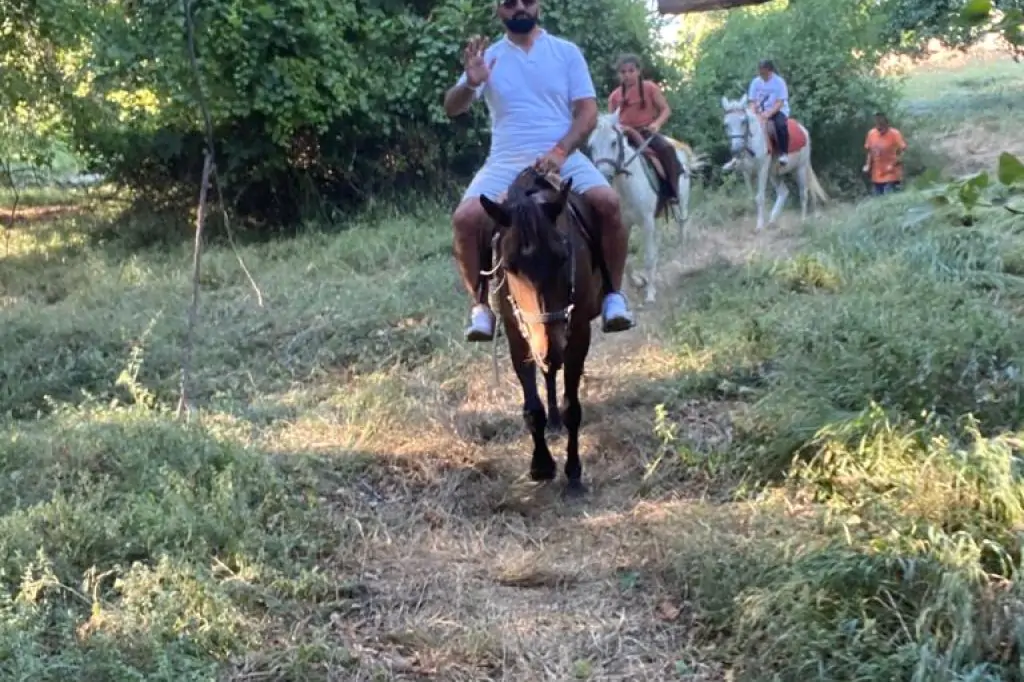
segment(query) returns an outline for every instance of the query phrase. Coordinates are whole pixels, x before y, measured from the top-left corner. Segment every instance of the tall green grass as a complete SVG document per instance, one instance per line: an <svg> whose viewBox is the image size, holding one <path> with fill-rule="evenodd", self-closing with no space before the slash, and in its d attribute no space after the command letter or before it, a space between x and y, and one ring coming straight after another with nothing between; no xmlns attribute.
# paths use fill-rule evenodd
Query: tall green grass
<svg viewBox="0 0 1024 682"><path fill-rule="evenodd" d="M676 554L676 577L689 593L698 593L710 635L746 680L1024 680L1019 646L1024 642L1024 612L1021 608L1020 531L1024 524L1024 486L1019 478L1024 445L1024 288L1019 261L1024 244L1024 223L1001 209L989 210L969 229L953 216L933 211L920 195L909 194L862 203L844 220L822 227L796 256L776 261L763 259L737 271L716 271L690 282L672 328L682 364L702 369L680 378L679 395L744 401L748 408L737 414L733 447L717 458L719 468L769 484L756 489L820 517L820 530L788 538L784 522L776 536L743 548L702 546L711 556L698 556L684 541ZM688 465L692 444L683 444Z"/></svg>

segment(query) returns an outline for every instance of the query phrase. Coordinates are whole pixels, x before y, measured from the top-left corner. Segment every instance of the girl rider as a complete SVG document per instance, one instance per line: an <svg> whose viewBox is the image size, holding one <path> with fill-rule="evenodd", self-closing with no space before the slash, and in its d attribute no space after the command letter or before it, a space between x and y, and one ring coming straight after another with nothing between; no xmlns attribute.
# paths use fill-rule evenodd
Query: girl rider
<svg viewBox="0 0 1024 682"><path fill-rule="evenodd" d="M682 170L675 146L659 132L671 114L671 110L660 88L656 83L644 79L641 72L642 66L640 60L636 55L626 54L617 59L616 67L620 80L620 87L614 90L608 98L608 112L619 110L619 121L621 125L636 130L646 140L650 140L648 147L656 153L664 168L668 179L664 190L669 201L674 202L678 200L678 184Z"/></svg>

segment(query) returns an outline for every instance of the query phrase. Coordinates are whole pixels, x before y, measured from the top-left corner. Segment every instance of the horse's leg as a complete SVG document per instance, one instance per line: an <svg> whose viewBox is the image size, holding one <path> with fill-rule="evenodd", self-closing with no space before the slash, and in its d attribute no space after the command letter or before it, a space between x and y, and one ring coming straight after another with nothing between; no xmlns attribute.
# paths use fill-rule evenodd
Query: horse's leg
<svg viewBox="0 0 1024 682"><path fill-rule="evenodd" d="M757 209L757 221L755 230L759 232L764 229L765 224L764 217L764 205L766 197L768 175L771 159L769 159L758 169L757 184L757 191L755 197L755 201Z"/></svg>
<svg viewBox="0 0 1024 682"><path fill-rule="evenodd" d="M769 217L768 225L775 225L779 215L788 197L789 191L784 176L781 172L777 172L772 177L774 187L776 194L776 199Z"/></svg>
<svg viewBox="0 0 1024 682"><path fill-rule="evenodd" d="M567 455L565 470L567 481L567 490L570 495L580 495L586 492L586 488L582 481L582 465L579 452L579 431L582 420L582 409L579 397L579 388L591 339L590 324L585 324L573 330L573 336L566 355L564 370L565 398L565 420L568 432Z"/></svg>
<svg viewBox="0 0 1024 682"><path fill-rule="evenodd" d="M655 279L658 260L658 237L656 221L653 210L645 214L644 219L645 254L645 267L647 279L646 286L646 302L651 303L655 301L656 295Z"/></svg>
<svg viewBox="0 0 1024 682"><path fill-rule="evenodd" d="M557 391L557 371L553 370L544 374L547 398L547 423L546 427L548 432L555 433L562 431L563 422L558 406Z"/></svg>
<svg viewBox="0 0 1024 682"><path fill-rule="evenodd" d="M647 283L645 278L638 270L635 259L636 258L630 257L627 262L627 268L632 285L637 289L641 289L645 287ZM634 234L633 230L636 226L636 222L629 222L631 234ZM625 214L622 220L626 221Z"/></svg>
<svg viewBox="0 0 1024 682"><path fill-rule="evenodd" d="M556 464L548 448L545 437L546 417L544 406L538 391L535 365L529 359L528 346L515 324L504 324L507 331L509 347L513 366L522 388L524 401L522 411L524 422L533 439L533 450L530 468L530 478L535 481L544 481L553 480L557 474Z"/></svg>
<svg viewBox="0 0 1024 682"><path fill-rule="evenodd" d="M796 171L801 209L801 222L805 222L807 217L807 212L810 195L808 181L807 164L802 162Z"/></svg>
<svg viewBox="0 0 1024 682"><path fill-rule="evenodd" d="M680 175L678 190L679 202L677 209L676 221L679 231L679 236L680 240L684 239L686 224L689 218L689 205L691 186L690 176L686 173Z"/></svg>

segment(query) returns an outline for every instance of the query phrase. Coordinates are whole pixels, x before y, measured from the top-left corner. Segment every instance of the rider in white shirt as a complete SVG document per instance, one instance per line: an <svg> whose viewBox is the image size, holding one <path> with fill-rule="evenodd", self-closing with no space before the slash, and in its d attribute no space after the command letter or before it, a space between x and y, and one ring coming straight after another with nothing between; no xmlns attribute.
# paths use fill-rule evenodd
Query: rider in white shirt
<svg viewBox="0 0 1024 682"><path fill-rule="evenodd" d="M579 149L596 126L598 112L595 90L585 58L573 42L551 35L538 26L539 0L498 0L497 13L507 29L505 37L488 47L484 39L474 38L464 52L465 72L445 96L444 107L451 118L467 111L476 99L485 99L492 121L490 154L471 182L453 216L455 253L464 283L475 302L466 336L469 341L492 341L496 316L489 307L480 279L480 257L491 221L479 201L480 194L496 201L523 169L535 163L542 172L558 171L563 178L573 180L573 190L583 193L600 220L601 248L610 275L613 291L605 296L602 307L602 327L605 332L625 331L634 325L632 313L621 290L628 245L629 230L621 222L618 196L601 173Z"/></svg>
<svg viewBox="0 0 1024 682"><path fill-rule="evenodd" d="M771 122L775 126L777 147L779 154L779 162L782 166L788 163L788 150L789 142L788 119L790 112L788 87L784 79L776 73L772 60L762 60L759 64L759 75L752 80L748 90L748 99L752 108L763 120Z"/></svg>

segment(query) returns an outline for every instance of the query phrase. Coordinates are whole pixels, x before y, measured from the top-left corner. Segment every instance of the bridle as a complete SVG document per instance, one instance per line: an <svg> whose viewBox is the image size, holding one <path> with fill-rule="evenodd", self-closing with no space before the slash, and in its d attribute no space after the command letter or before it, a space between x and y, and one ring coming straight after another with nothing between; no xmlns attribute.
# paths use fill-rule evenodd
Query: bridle
<svg viewBox="0 0 1024 682"><path fill-rule="evenodd" d="M527 313L522 310L509 291L507 298L517 321L520 325L521 331L525 331L525 326L531 324L541 324L570 323L575 305L576 289L576 258L568 236L560 233L560 240L569 255L569 283L568 302L566 306L557 310L538 313ZM501 272L501 280L495 290L500 289L507 278L503 260L498 259L496 267L483 275L490 275ZM492 253L497 257L503 232L497 232L492 239Z"/></svg>
<svg viewBox="0 0 1024 682"><path fill-rule="evenodd" d="M750 119L749 112L742 108L734 108L726 110L726 114L740 114L743 116L742 133L736 134L730 133L727 135L730 142L739 139L743 141L743 150L753 156L755 155L750 143L752 135L750 127Z"/></svg>
<svg viewBox="0 0 1024 682"><path fill-rule="evenodd" d="M739 113L743 115L743 134L728 134L730 141L738 139L743 139L743 149L751 155L756 157L756 153L751 147L750 141L752 136L750 121L751 117L749 111L743 107L734 107L726 110L726 114ZM758 106L758 111L763 111L765 105L768 97L764 97ZM767 129L764 134L767 135Z"/></svg>
<svg viewBox="0 0 1024 682"><path fill-rule="evenodd" d="M599 167L603 163L611 166L613 171L613 178L620 175L631 176L632 172L627 169L649 144L652 138L650 138L634 151L634 152L627 161L625 157L625 150L628 144L625 134L619 126L613 126L612 129L616 135L618 152L615 159L603 157L594 160L594 165Z"/></svg>
<svg viewBox="0 0 1024 682"><path fill-rule="evenodd" d="M522 337L531 345L531 351L536 362L541 365L541 360L533 351L527 326L531 324L541 324L546 325L560 323L570 324L575 306L576 292L576 254L568 234L556 230L569 258L568 304L559 310L536 313L525 313L517 303L509 287L506 297ZM498 227L491 240L492 260L495 264L490 271L481 271L481 275L488 278L500 273L500 279L492 289L495 294L507 283L507 271L503 258L499 257L501 241L506 234L507 228ZM571 210L567 203L565 210Z"/></svg>

